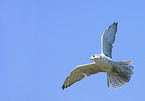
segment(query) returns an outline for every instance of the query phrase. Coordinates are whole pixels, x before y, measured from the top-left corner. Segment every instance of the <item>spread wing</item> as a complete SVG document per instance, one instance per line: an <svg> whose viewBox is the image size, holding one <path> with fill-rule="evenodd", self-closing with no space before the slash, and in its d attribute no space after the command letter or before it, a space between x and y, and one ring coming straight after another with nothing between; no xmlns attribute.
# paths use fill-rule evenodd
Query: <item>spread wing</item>
<svg viewBox="0 0 145 101"><path fill-rule="evenodd" d="M89 63L91 64L81 65L79 66L74 69L66 79L62 87L63 89L68 87L69 86L70 86L74 83L81 80L82 79L86 76L89 76L96 73L100 72L104 72L99 66L94 63Z"/></svg>
<svg viewBox="0 0 145 101"><path fill-rule="evenodd" d="M103 34L101 38L101 49L102 53L106 55L108 57L112 58L112 46L113 48L112 44L113 44L115 40L115 36L117 31L117 24L119 24L114 22L113 24L109 26L110 27L106 29Z"/></svg>

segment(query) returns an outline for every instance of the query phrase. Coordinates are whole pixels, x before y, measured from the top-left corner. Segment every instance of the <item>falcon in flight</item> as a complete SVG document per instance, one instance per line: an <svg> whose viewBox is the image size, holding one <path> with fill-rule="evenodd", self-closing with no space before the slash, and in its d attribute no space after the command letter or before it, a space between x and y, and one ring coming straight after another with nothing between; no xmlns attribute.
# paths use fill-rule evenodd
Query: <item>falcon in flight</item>
<svg viewBox="0 0 145 101"><path fill-rule="evenodd" d="M70 74L66 79L62 87L63 89L66 88L76 82L79 81L85 77L88 76L101 72L107 72L107 83L109 89L111 87L111 85L115 88L117 88L117 86L122 87L122 84L126 84L127 81L128 83L130 79L132 74L133 74L133 66L129 65L133 62L131 61L122 61L116 62L112 60L112 44L113 44L115 40L115 36L117 31L117 23L114 22L114 23L107 28L104 32L101 38L101 54L96 54L91 57L90 60L92 60L95 62L93 63L82 65L77 66Z"/></svg>

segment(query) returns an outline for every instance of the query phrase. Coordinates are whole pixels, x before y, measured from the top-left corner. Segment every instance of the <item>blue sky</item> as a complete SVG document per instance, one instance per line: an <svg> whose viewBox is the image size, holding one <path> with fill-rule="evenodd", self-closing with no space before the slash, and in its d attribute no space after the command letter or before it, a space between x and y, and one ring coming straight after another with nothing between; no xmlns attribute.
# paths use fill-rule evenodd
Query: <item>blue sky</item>
<svg viewBox="0 0 145 101"><path fill-rule="evenodd" d="M113 101L134 101L138 100L143 101L145 100L144 93L145 95L145 72L145 62L144 58L145 46L145 12L144 14L145 6L144 7L145 1L141 0L134 1L130 0L123 0L119 1L115 0L48 0L0 0L0 101L86 101L90 100ZM116 40L113 46L113 60L117 61L128 60L133 60L134 72L129 83L128 83L121 88L113 89L115 88L107 89L107 78L106 73L100 73L87 77L64 90L61 88L65 79L74 68L78 65L94 62L89 59L93 54L100 54L100 39L103 31L114 22L118 22L118 30L116 36Z"/></svg>

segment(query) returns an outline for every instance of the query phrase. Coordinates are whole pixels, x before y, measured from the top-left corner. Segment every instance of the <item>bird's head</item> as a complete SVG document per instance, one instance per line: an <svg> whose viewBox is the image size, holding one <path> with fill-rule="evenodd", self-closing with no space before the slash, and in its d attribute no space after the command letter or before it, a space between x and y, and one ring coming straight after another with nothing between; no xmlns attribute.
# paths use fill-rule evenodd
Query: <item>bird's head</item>
<svg viewBox="0 0 145 101"><path fill-rule="evenodd" d="M91 56L90 60L97 60L102 59L102 56L100 54L96 54L92 56Z"/></svg>

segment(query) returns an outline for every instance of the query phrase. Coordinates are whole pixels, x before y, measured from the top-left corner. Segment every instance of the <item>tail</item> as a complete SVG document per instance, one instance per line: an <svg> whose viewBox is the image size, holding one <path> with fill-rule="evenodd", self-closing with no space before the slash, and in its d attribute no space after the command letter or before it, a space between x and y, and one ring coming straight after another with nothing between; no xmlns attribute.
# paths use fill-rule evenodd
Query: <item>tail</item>
<svg viewBox="0 0 145 101"><path fill-rule="evenodd" d="M133 68L134 67L128 64L132 63L132 61L124 61L120 62L116 62L117 64L114 69L111 73L107 73L107 81L108 87L109 89L111 87L111 83L113 87L116 88L118 87L116 86L122 87L122 84L126 84L126 82L129 82L132 74L133 74L133 70L132 72Z"/></svg>

